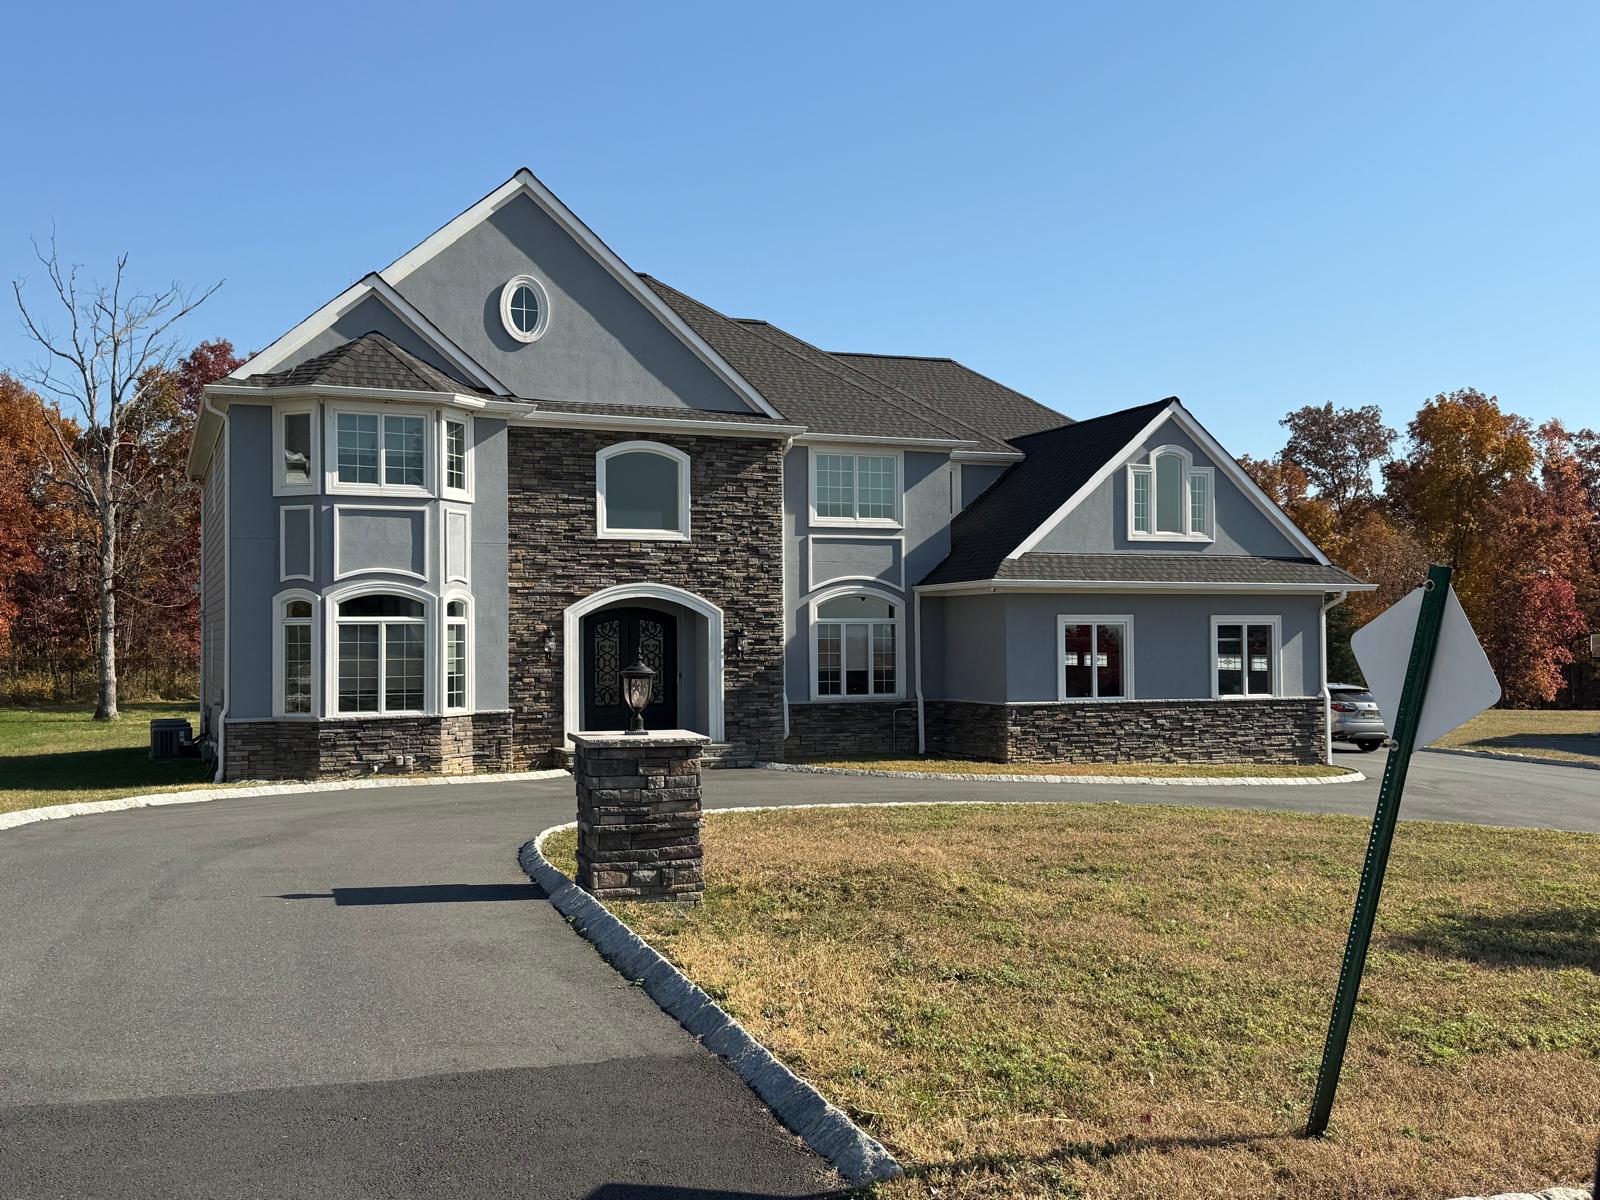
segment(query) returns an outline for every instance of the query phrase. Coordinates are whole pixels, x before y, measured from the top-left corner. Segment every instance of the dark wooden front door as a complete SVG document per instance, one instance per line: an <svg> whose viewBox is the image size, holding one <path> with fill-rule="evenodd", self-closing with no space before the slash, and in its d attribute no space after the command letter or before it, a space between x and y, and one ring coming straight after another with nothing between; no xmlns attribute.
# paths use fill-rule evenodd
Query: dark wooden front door
<svg viewBox="0 0 1600 1200"><path fill-rule="evenodd" d="M620 671L639 659L656 671L652 700L643 713L646 729L676 729L678 684L676 616L646 608L619 608L600 611L584 617L582 674L584 729L591 731L627 729L632 717L624 699Z"/></svg>

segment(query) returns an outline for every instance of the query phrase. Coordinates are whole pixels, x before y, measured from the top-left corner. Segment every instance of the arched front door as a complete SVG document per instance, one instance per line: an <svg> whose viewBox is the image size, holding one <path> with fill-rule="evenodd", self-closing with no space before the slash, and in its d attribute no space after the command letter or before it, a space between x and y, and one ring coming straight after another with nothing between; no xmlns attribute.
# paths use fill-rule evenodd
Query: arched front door
<svg viewBox="0 0 1600 1200"><path fill-rule="evenodd" d="M656 671L652 700L643 713L646 729L670 729L678 726L677 702L678 696L677 619L674 615L648 608L628 607L607 609L584 616L582 624L582 680L583 728L592 731L626 729L631 723L631 713L623 698L620 671L639 659Z"/></svg>

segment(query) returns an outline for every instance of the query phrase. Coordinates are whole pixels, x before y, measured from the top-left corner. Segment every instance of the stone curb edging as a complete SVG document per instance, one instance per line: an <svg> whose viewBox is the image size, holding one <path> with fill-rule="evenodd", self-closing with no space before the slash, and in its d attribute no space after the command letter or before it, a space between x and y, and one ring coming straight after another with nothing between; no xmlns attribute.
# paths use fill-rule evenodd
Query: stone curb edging
<svg viewBox="0 0 1600 1200"><path fill-rule="evenodd" d="M517 782L566 777L569 773L561 768L533 771L453 776L379 776L319 783L298 782L249 785L157 793L87 802L80 802L0 813L0 831L42 821L159 806L197 803L239 797L354 790L381 787L434 786L480 783Z"/></svg>
<svg viewBox="0 0 1600 1200"><path fill-rule="evenodd" d="M941 781L1021 783L1120 785L1195 786L1314 786L1362 782L1368 778L1361 772L1354 769L1343 775L1303 777L1194 777L1065 775L937 772L920 772L865 768L850 768L758 761L752 765L759 769L790 772Z"/></svg>
<svg viewBox="0 0 1600 1200"><path fill-rule="evenodd" d="M899 1177L904 1171L891 1153L821 1095L815 1087L792 1072L703 991L604 906L557 869L542 854L542 844L551 834L575 828L576 821L548 828L518 849L518 861L527 875L546 892L553 906L624 978L641 983L652 999L703 1045L724 1060L784 1124L855 1187Z"/></svg>
<svg viewBox="0 0 1600 1200"><path fill-rule="evenodd" d="M1519 754L1510 752L1481 751L1448 747L1428 746L1419 749L1427 753L1449 755L1509 762L1593 770L1600 770L1600 763L1589 763L1570 760Z"/></svg>
<svg viewBox="0 0 1600 1200"><path fill-rule="evenodd" d="M1508 1193L1491 1196L1475 1196L1458 1198L1458 1200L1591 1200L1591 1191L1586 1187L1552 1187L1536 1193Z"/></svg>

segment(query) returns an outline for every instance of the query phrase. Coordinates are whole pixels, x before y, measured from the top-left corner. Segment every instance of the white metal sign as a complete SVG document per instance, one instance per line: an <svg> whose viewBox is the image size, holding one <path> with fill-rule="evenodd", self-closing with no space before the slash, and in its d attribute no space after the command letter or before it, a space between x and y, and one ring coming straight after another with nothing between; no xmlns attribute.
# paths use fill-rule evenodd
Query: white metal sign
<svg viewBox="0 0 1600 1200"><path fill-rule="evenodd" d="M1415 746L1423 747L1498 702L1502 689L1452 587L1448 593L1427 693L1420 710ZM1400 700L1424 591L1419 587L1354 634L1350 645L1373 694L1391 728L1398 715Z"/></svg>

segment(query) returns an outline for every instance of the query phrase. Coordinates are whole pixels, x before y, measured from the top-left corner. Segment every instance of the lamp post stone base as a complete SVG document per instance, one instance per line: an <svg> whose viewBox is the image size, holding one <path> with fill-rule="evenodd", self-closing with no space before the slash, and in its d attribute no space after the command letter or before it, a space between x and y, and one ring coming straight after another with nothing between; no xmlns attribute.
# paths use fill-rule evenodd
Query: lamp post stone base
<svg viewBox="0 0 1600 1200"><path fill-rule="evenodd" d="M607 733L573 733L578 836L577 884L599 899L671 900L682 903L699 903L704 888L701 840L701 749L711 739L682 729L639 734Z"/></svg>

